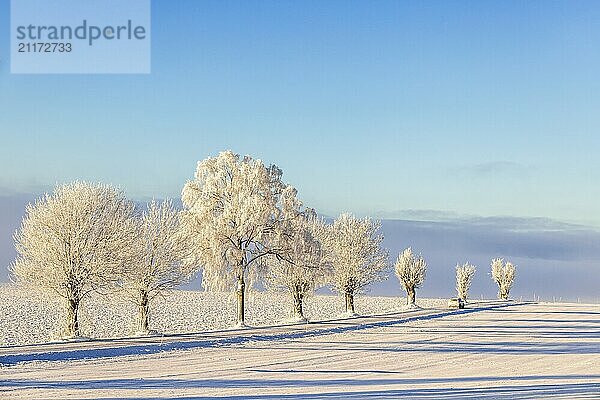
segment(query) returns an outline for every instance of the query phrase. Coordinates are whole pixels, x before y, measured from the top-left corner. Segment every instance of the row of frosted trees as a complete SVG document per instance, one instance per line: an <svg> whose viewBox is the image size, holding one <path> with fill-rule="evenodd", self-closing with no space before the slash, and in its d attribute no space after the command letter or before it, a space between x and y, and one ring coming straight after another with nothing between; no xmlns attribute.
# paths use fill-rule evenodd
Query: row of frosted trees
<svg viewBox="0 0 600 400"><path fill-rule="evenodd" d="M203 287L208 290L235 290L237 301L237 324L244 325L245 297L247 290L260 281L270 288L289 291L293 303L293 316L303 321L303 299L318 287L327 285L344 297L347 314L354 314L354 296L371 283L385 278L388 267L388 252L382 247L383 237L379 232L380 223L344 214L328 225L298 199L296 189L282 182L282 171L274 165L266 166L261 161L227 151L198 163L194 179L186 183L182 192L183 210L177 210L169 200L161 203L151 202L141 211L118 190L110 186L77 182L57 187L52 195L48 194L28 206L22 225L15 235L15 245L19 256L10 269L17 282L48 291L64 299L68 309L65 337L80 336L78 312L81 302L93 292L104 293L117 289L138 307L138 332L147 334L150 303L156 296L187 281L201 270ZM399 254L394 270L407 293L408 303L414 305L416 289L423 283L427 266L422 256L414 255L410 248ZM493 277L499 285L501 298L507 298L514 275L514 266L499 259L492 262ZM457 270L457 291L465 300L475 267L466 265Z"/></svg>
<svg viewBox="0 0 600 400"><path fill-rule="evenodd" d="M407 306L415 306L416 291L424 282L426 274L427 264L422 256L413 254L412 249L407 247L398 257L394 266L395 273L407 294ZM492 259L491 266L491 274L492 278L498 287L498 298L502 300L508 300L510 290L514 282L516 271L516 267L510 262L505 262L503 258ZM456 266L456 289L458 297L463 301L467 301L470 288L476 271L476 267L466 262L465 264Z"/></svg>
<svg viewBox="0 0 600 400"><path fill-rule="evenodd" d="M501 258L491 260L491 276L498 287L498 298L502 300L508 300L510 291L514 283L516 273L516 269L515 265ZM476 267L466 262L465 264L456 266L456 290L459 298L465 301L468 299L468 292L470 288L476 271Z"/></svg>

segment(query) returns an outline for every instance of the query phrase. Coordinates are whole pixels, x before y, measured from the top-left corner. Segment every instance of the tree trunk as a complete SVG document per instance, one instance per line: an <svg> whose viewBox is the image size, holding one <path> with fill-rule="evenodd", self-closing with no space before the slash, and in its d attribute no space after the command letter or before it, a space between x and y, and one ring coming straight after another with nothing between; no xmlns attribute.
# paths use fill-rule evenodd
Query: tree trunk
<svg viewBox="0 0 600 400"><path fill-rule="evenodd" d="M305 320L305 318L303 312L303 295L297 290L293 293L294 309L293 311L294 313L293 317L300 320Z"/></svg>
<svg viewBox="0 0 600 400"><path fill-rule="evenodd" d="M244 326L245 324L244 301L245 299L245 284L243 274L238 275L237 290L236 289L237 300L237 324L240 326Z"/></svg>
<svg viewBox="0 0 600 400"><path fill-rule="evenodd" d="M408 289L407 292L407 305L412 306L410 305L415 305L416 299L416 293L414 289Z"/></svg>
<svg viewBox="0 0 600 400"><path fill-rule="evenodd" d="M145 290L140 290L139 296L138 311L138 329L137 327L139 333L145 333L149 332L148 325L149 327L149 305L148 294Z"/></svg>
<svg viewBox="0 0 600 400"><path fill-rule="evenodd" d="M353 315L355 314L354 303L354 298L352 293L346 292L345 295L345 301L346 313Z"/></svg>
<svg viewBox="0 0 600 400"><path fill-rule="evenodd" d="M66 337L76 337L80 336L78 316L79 300L68 299L67 318Z"/></svg>

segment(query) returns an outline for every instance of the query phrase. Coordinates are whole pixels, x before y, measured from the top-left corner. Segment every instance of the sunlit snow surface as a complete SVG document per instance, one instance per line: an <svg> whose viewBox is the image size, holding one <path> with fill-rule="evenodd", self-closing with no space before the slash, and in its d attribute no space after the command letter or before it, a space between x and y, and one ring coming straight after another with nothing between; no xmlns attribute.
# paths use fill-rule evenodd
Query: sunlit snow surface
<svg viewBox="0 0 600 400"><path fill-rule="evenodd" d="M59 298L38 294L11 286L0 286L0 345L5 346L48 342L58 338L64 321L65 310ZM235 314L236 300L233 294L192 291L172 291L163 298L157 298L153 304L150 317L150 328L162 333L186 333L229 328L235 324ZM134 334L136 307L120 298L118 294L111 295L94 295L83 302L80 313L82 336L94 338L111 338L129 336ZM255 326L278 324L289 319L291 306L290 300L285 294L257 292L249 295L247 299L246 316L248 325ZM343 313L343 301L342 297L317 295L308 298L305 303L305 313L308 319L312 321L336 318ZM355 302L356 312L361 315L372 315L402 310L405 304L405 298L357 296ZM443 307L447 300L443 299L421 299L417 298L417 304L424 308Z"/></svg>

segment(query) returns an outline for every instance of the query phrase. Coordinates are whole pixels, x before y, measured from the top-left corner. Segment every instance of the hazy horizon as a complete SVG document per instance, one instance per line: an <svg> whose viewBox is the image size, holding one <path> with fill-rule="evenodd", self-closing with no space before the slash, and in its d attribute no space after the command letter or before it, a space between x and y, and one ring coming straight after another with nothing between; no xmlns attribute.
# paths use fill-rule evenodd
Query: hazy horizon
<svg viewBox="0 0 600 400"><path fill-rule="evenodd" d="M402 249L412 246L415 251L423 254L429 264L427 278L423 287L418 292L418 297L454 297L454 266L458 263L470 262L478 267L471 291L473 298L495 298L496 288L489 275L489 265L492 258L503 257L517 264L517 279L511 294L513 298L531 299L535 296L543 300L584 301L600 303L600 295L597 289L600 285L600 277L596 272L600 255L600 231L590 227L563 223L544 218L484 217L437 216L429 211L406 210L405 215L415 217L429 217L430 221L401 219L382 219L382 232L385 237L384 246L389 250L391 264ZM16 255L11 235L19 226L27 203L32 201L38 196L31 194L8 195L0 196L0 282L8 282L8 267ZM388 280L371 285L368 292L374 295L403 296L403 292L392 270ZM181 288L200 290L200 282L198 278Z"/></svg>

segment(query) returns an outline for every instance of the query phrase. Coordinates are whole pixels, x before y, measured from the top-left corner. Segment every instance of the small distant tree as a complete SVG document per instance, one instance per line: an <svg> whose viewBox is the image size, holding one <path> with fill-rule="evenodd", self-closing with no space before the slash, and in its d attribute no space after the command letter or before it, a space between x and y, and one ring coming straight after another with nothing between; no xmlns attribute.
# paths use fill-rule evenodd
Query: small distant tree
<svg viewBox="0 0 600 400"><path fill-rule="evenodd" d="M123 287L128 299L138 306L137 329L138 334L149 334L149 311L152 300L168 291L190 280L197 270L197 266L193 242L180 226L180 213L174 209L171 201L167 200L159 204L153 201L148 204L147 210L137 220L137 224L139 235L136 245L136 255L124 280Z"/></svg>
<svg viewBox="0 0 600 400"><path fill-rule="evenodd" d="M185 225L194 234L196 244L202 256L202 286L208 290L224 290L236 283L237 307L237 325L245 326L245 304L246 280L250 279L250 287L260 276L260 260L270 255L279 255L278 251L268 245L269 236L275 231L279 218L278 204L284 186L281 181L282 172L276 165L265 166L261 160L254 159L248 156L242 157L230 151L225 151L214 157L208 158L198 163L195 179L186 183L182 192Z"/></svg>
<svg viewBox="0 0 600 400"><path fill-rule="evenodd" d="M421 287L425 279L427 264L422 256L413 254L412 249L409 247L399 254L395 264L395 271L399 280L407 294L407 305L415 307L416 289Z"/></svg>
<svg viewBox="0 0 600 400"><path fill-rule="evenodd" d="M374 222L369 218L359 219L350 214L342 214L329 226L324 235L327 247L331 254L333 269L331 278L333 290L343 295L345 299L345 312L349 315L355 315L354 299L355 295L364 291L367 286L373 282L387 279L386 270L388 266L388 252L382 247L383 235L379 234L380 222Z"/></svg>
<svg viewBox="0 0 600 400"><path fill-rule="evenodd" d="M468 263L464 263L466 264L456 266L456 288L458 297L466 301L468 297L468 292L470 288L474 275L476 271L476 267Z"/></svg>
<svg viewBox="0 0 600 400"><path fill-rule="evenodd" d="M510 262L504 262L504 259L500 258L492 259L491 267L491 271L492 277L498 286L498 298L506 301L509 297L509 293L513 285L516 272L516 267Z"/></svg>
<svg viewBox="0 0 600 400"><path fill-rule="evenodd" d="M292 318L299 321L306 321L303 306L304 299L314 291L317 286L325 284L325 277L330 273L331 264L326 254L325 248L318 238L318 232L323 230L323 222L317 218L316 213L311 209L302 210L302 203L296 199L296 190L291 187L287 187L282 194L282 216L281 223L278 229L278 234L273 237L271 241L278 241L275 247L281 249L281 257L273 256L266 259L268 271L266 276L268 286L280 290L284 290L289 293L293 301Z"/></svg>
<svg viewBox="0 0 600 400"><path fill-rule="evenodd" d="M14 237L18 257L10 269L17 283L28 285L38 290L46 291L64 299L67 307L67 319L64 333L66 337L80 337L79 313L81 301L94 291L99 291L109 288L117 282L125 268L132 260L132 244L136 238L135 227L132 220L134 204L126 199L121 191L109 186L76 182L56 187L53 194L47 194L26 208L26 213L21 226Z"/></svg>

